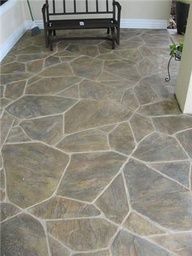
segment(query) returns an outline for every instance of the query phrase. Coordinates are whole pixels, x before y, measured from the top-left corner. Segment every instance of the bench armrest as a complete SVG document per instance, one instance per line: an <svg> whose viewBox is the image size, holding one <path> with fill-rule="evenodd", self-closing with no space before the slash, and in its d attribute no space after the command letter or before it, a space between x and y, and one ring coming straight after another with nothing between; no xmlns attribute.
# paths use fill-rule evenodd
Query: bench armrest
<svg viewBox="0 0 192 256"><path fill-rule="evenodd" d="M49 14L48 9L48 5L45 3L42 7L42 12L43 18L44 28L46 26L49 20Z"/></svg>
<svg viewBox="0 0 192 256"><path fill-rule="evenodd" d="M116 19L120 26L121 12L121 6L119 2L115 1L113 2L114 10L114 19Z"/></svg>

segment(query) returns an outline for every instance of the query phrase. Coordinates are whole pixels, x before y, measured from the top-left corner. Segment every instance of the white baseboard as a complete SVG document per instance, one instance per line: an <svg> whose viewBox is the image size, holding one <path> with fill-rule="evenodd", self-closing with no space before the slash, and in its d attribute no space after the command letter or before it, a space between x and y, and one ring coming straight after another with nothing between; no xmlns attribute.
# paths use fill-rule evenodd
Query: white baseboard
<svg viewBox="0 0 192 256"><path fill-rule="evenodd" d="M129 28L146 29L167 29L168 23L168 21L167 20L151 19L122 19L121 22L121 28Z"/></svg>
<svg viewBox="0 0 192 256"><path fill-rule="evenodd" d="M24 22L17 30L13 32L1 46L0 57L0 63L3 59L14 46L17 42L23 35L29 27L29 22L27 21L28 22Z"/></svg>

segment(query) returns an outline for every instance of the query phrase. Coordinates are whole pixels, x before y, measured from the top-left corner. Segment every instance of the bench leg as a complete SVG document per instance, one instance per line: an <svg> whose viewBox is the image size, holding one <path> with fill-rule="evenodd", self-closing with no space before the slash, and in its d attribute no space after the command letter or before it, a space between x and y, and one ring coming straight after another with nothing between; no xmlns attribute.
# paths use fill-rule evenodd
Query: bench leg
<svg viewBox="0 0 192 256"><path fill-rule="evenodd" d="M120 42L120 28L119 27L115 28L117 29L117 43L119 46Z"/></svg>
<svg viewBox="0 0 192 256"><path fill-rule="evenodd" d="M56 30L53 30L53 35L56 36Z"/></svg>
<svg viewBox="0 0 192 256"><path fill-rule="evenodd" d="M112 43L112 49L115 49L115 40L116 42L115 37L115 31L114 30L116 29L112 28L111 27L111 31Z"/></svg>
<svg viewBox="0 0 192 256"><path fill-rule="evenodd" d="M48 33L47 29L44 29L44 33L45 43L45 47L48 48L49 44L49 40Z"/></svg>
<svg viewBox="0 0 192 256"><path fill-rule="evenodd" d="M107 28L107 34L111 33L110 32L110 28Z"/></svg>

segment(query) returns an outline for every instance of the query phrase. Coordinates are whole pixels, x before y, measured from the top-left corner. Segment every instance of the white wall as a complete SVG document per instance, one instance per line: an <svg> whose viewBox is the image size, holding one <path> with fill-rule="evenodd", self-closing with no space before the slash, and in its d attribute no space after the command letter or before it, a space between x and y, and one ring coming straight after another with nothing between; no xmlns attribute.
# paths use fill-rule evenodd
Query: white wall
<svg viewBox="0 0 192 256"><path fill-rule="evenodd" d="M192 114L192 32L192 3L190 9L189 13L187 27L185 35L184 44L184 48L183 50L181 63L177 81L176 94L178 101L183 112Z"/></svg>
<svg viewBox="0 0 192 256"><path fill-rule="evenodd" d="M25 27L25 23L26 19L25 15L22 1L20 0L10 0L4 4L0 7L0 58L0 62L7 53L13 46L17 40L21 37L26 30Z"/></svg>

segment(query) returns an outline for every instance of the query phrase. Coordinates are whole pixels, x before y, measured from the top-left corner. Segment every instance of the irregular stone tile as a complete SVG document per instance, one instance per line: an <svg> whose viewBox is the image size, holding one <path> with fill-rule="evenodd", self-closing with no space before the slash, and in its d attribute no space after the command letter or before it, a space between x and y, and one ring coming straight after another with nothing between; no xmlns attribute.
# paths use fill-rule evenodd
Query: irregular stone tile
<svg viewBox="0 0 192 256"><path fill-rule="evenodd" d="M148 241L143 239L136 236L134 236L126 231L123 230L118 233L112 245L112 256L121 256L119 255L126 256L171 256L171 254L164 249Z"/></svg>
<svg viewBox="0 0 192 256"><path fill-rule="evenodd" d="M184 230L190 230L192 227L191 217L192 215L192 198L191 193L178 184L164 177L160 174L155 172L143 164L139 162L131 159L124 169L124 173L128 188L130 197L130 202L133 208L139 212L152 220L169 229Z"/></svg>
<svg viewBox="0 0 192 256"><path fill-rule="evenodd" d="M172 134L173 134L181 130L188 129L188 128L192 128L192 117L188 116L181 115L179 116L175 116L159 117L155 117L153 118L153 122L157 130L163 133Z"/></svg>
<svg viewBox="0 0 192 256"><path fill-rule="evenodd" d="M9 203L0 203L0 220L2 221L14 215L15 215L20 212L19 208Z"/></svg>
<svg viewBox="0 0 192 256"><path fill-rule="evenodd" d="M158 96L157 95L153 89L149 84L142 84L140 81L139 85L136 86L134 90L135 90L136 95L140 103L140 104L144 104L151 103L158 100Z"/></svg>
<svg viewBox="0 0 192 256"><path fill-rule="evenodd" d="M2 168L0 171L0 188L4 189L5 187L5 176L4 171Z"/></svg>
<svg viewBox="0 0 192 256"><path fill-rule="evenodd" d="M59 64L49 67L42 71L39 75L47 77L59 76L63 76L63 77L67 76L71 76L73 75L70 67L67 63L63 63Z"/></svg>
<svg viewBox="0 0 192 256"><path fill-rule="evenodd" d="M105 84L107 86L117 90L124 91L127 89L129 89L129 88L134 86L135 83L130 80L126 79L125 81L125 79L117 80L117 77L116 80L110 81L105 81L103 82L102 80L102 84Z"/></svg>
<svg viewBox="0 0 192 256"><path fill-rule="evenodd" d="M4 97L4 86L0 86L0 98Z"/></svg>
<svg viewBox="0 0 192 256"><path fill-rule="evenodd" d="M44 94L52 95L54 94L63 91L63 90L68 88L72 85L76 83L80 82L80 78L76 77L77 76L74 76L70 77L57 77L43 78L33 83L29 86L27 87L26 92L28 94L37 94L35 95Z"/></svg>
<svg viewBox="0 0 192 256"><path fill-rule="evenodd" d="M155 133L153 133L145 138L144 140L140 142L136 150L133 155L137 158L148 162L162 161L181 160L187 159L187 157L185 153L181 147L174 138L173 138L169 136L165 136L161 134Z"/></svg>
<svg viewBox="0 0 192 256"><path fill-rule="evenodd" d="M189 186L189 181L190 163L187 161L180 161L182 162L177 162L156 164L152 164L151 166L161 172L167 175L173 179L174 179L182 184L187 187Z"/></svg>
<svg viewBox="0 0 192 256"><path fill-rule="evenodd" d="M164 101L158 102L151 104L146 105L141 107L139 111L140 112L143 114L150 116L168 115L176 114L180 114L181 112L177 103L176 100L166 100Z"/></svg>
<svg viewBox="0 0 192 256"><path fill-rule="evenodd" d="M133 64L126 61L118 60L119 61L115 60L117 61L106 61L104 65L104 70L112 73L113 74L118 75L120 77L131 80L136 81L137 81L141 78L140 77L137 71L135 66Z"/></svg>
<svg viewBox="0 0 192 256"><path fill-rule="evenodd" d="M12 62L12 63L1 65L1 74L16 73L25 72L25 65L22 63L16 62Z"/></svg>
<svg viewBox="0 0 192 256"><path fill-rule="evenodd" d="M91 201L95 199L97 195L101 192L112 179L119 170L126 158L116 153L112 152L106 152L102 153L77 154L73 155L69 166L58 189L58 194L61 195L85 201Z"/></svg>
<svg viewBox="0 0 192 256"><path fill-rule="evenodd" d="M103 219L99 218L95 218L93 219L83 219L56 221L47 222L47 228L49 233L69 247L74 250L81 251L101 249L107 247L110 240L116 231L116 227L112 224Z"/></svg>
<svg viewBox="0 0 192 256"><path fill-rule="evenodd" d="M128 107L129 108L134 111L139 107L139 104L137 99L134 93L133 89L129 89L126 91L125 92L122 98L121 103Z"/></svg>
<svg viewBox="0 0 192 256"><path fill-rule="evenodd" d="M180 142L184 148L191 158L192 158L192 129L185 131L178 134L177 133L177 137Z"/></svg>
<svg viewBox="0 0 192 256"><path fill-rule="evenodd" d="M151 120L149 118L139 115L135 114L130 120L130 124L132 128L132 130L137 141L138 142L142 139L147 135L153 132L154 130Z"/></svg>
<svg viewBox="0 0 192 256"><path fill-rule="evenodd" d="M111 147L116 150L120 152L128 155L129 154L132 152L135 146L135 144L132 132L128 123L123 123L119 125L109 134L109 142Z"/></svg>
<svg viewBox="0 0 192 256"><path fill-rule="evenodd" d="M149 37L149 34L146 34L142 35L142 38L145 42L148 47L157 47L155 48L159 47L162 48L163 46L167 47L170 43L170 42L169 38L161 35L155 35L151 36L151 34Z"/></svg>
<svg viewBox="0 0 192 256"><path fill-rule="evenodd" d="M0 101L0 116L2 116L3 112L8 104L12 101L11 100L6 98L1 98Z"/></svg>
<svg viewBox="0 0 192 256"><path fill-rule="evenodd" d="M39 118L35 119L27 120L22 121L20 125L24 129L28 136L35 140L38 140L43 141L49 144L54 144L56 143L62 138L63 134L63 116L59 115L58 116L54 116Z"/></svg>
<svg viewBox="0 0 192 256"><path fill-rule="evenodd" d="M137 48L132 48L128 49L116 50L115 53L116 54L120 57L124 59L126 59L133 62L134 63L135 63L141 60L142 58L142 56Z"/></svg>
<svg viewBox="0 0 192 256"><path fill-rule="evenodd" d="M21 214L7 221L2 224L2 247L1 249L2 255L29 255L48 256L48 252L47 247L45 234L43 228L39 222L35 219L28 215L24 214Z"/></svg>
<svg viewBox="0 0 192 256"><path fill-rule="evenodd" d="M152 238L153 240L154 241L159 244L165 248L170 249L168 250L172 251L178 255L187 256L191 256L192 254L192 242L191 244L192 238L192 232L188 232L190 233L180 233L174 234L164 235L157 237Z"/></svg>
<svg viewBox="0 0 192 256"><path fill-rule="evenodd" d="M136 213L132 212L128 217L124 223L123 226L129 230L137 234L142 236L146 236L151 235L164 233L164 231L163 231L151 222L148 220L142 217Z"/></svg>
<svg viewBox="0 0 192 256"><path fill-rule="evenodd" d="M5 199L5 191L2 189L0 189L0 201L4 201Z"/></svg>
<svg viewBox="0 0 192 256"><path fill-rule="evenodd" d="M26 67L27 65L27 69L28 71L33 73L40 72L43 67L43 60L41 59L39 60L37 60L27 63Z"/></svg>
<svg viewBox="0 0 192 256"><path fill-rule="evenodd" d="M80 55L86 55L92 57L96 57L99 53L97 46L93 45L75 44L71 44L65 49L73 53Z"/></svg>
<svg viewBox="0 0 192 256"><path fill-rule="evenodd" d="M17 54L20 55L29 54L27 55L31 54L29 55L42 54L44 52L48 51L50 50L42 47L40 47L36 45L26 45L28 46L24 48L17 51Z"/></svg>
<svg viewBox="0 0 192 256"><path fill-rule="evenodd" d="M74 98L79 98L79 85L74 85L69 88L59 93L58 95L65 97Z"/></svg>
<svg viewBox="0 0 192 256"><path fill-rule="evenodd" d="M18 73L2 74L1 77L1 82L2 84L6 84L22 80L30 79L28 78L32 75L31 74L26 72L24 73Z"/></svg>
<svg viewBox="0 0 192 256"><path fill-rule="evenodd" d="M111 184L103 194L97 199L96 203L97 205L102 211L106 216L109 219L115 222L120 223L122 222L124 218L127 214L129 210L129 208L124 185L122 176L120 174Z"/></svg>
<svg viewBox="0 0 192 256"><path fill-rule="evenodd" d="M57 146L59 148L67 152L77 152L90 151L105 150L109 149L107 138L105 134L101 131L95 130L87 130L89 131L85 131L78 133L73 134L65 137Z"/></svg>
<svg viewBox="0 0 192 256"><path fill-rule="evenodd" d="M69 256L70 254L69 250L60 243L54 239L50 236L48 236L49 241L50 253L51 251L51 256Z"/></svg>
<svg viewBox="0 0 192 256"><path fill-rule="evenodd" d="M2 118L0 120L0 129L1 133L0 140L0 148L2 145L5 141L9 132L14 121L14 118L6 112L4 112Z"/></svg>
<svg viewBox="0 0 192 256"><path fill-rule="evenodd" d="M111 73L110 72L102 71L97 78L98 81L114 81L118 79L118 76ZM126 79L125 80L126 82Z"/></svg>
<svg viewBox="0 0 192 256"><path fill-rule="evenodd" d="M13 127L10 132L8 137L6 141L6 143L10 143L19 142L29 141L30 140L28 136L26 136L26 135L20 127Z"/></svg>
<svg viewBox="0 0 192 256"><path fill-rule="evenodd" d="M74 99L65 98L56 96L24 96L17 101L13 103L6 108L9 113L19 118L24 118L26 119L41 116L63 113L65 111L70 107L76 102Z"/></svg>
<svg viewBox="0 0 192 256"><path fill-rule="evenodd" d="M110 124L126 120L130 117L131 113L130 110L121 104L115 101L109 100L96 101L92 100L82 100L78 103L71 109L65 114L65 131L66 133L70 133L79 131L99 126L107 125Z"/></svg>
<svg viewBox="0 0 192 256"><path fill-rule="evenodd" d="M116 54L113 52L106 52L108 53L104 53L100 54L97 58L99 59L106 60L118 60L123 58L117 54Z"/></svg>
<svg viewBox="0 0 192 256"><path fill-rule="evenodd" d="M44 66L46 67L60 63L60 61L59 57L54 56L50 56L46 58Z"/></svg>
<svg viewBox="0 0 192 256"><path fill-rule="evenodd" d="M155 65L154 64L151 60L151 59L145 57L138 65L138 70L141 76L144 76L152 74L156 72L157 72L157 66Z"/></svg>
<svg viewBox="0 0 192 256"><path fill-rule="evenodd" d="M92 205L84 203L81 203L77 201L67 199L62 197L56 196L52 198L38 205L37 205L29 210L30 212L38 217L45 219L59 219L72 218L87 217L96 216L100 215L100 214L99 210Z"/></svg>
<svg viewBox="0 0 192 256"><path fill-rule="evenodd" d="M104 133L108 133L116 126L114 125L106 125L108 126L99 127L98 130L100 130L104 132Z"/></svg>
<svg viewBox="0 0 192 256"><path fill-rule="evenodd" d="M21 54L17 56L17 60L20 62L26 62L30 61L37 60L45 58L48 54L46 53L39 53L37 54Z"/></svg>
<svg viewBox="0 0 192 256"><path fill-rule="evenodd" d="M46 199L47 197L51 196L54 191L55 190L63 171L66 166L68 162L68 156L61 152L44 145L40 143L28 143L26 144L21 144L7 145L3 147L3 152L4 164L6 172L7 184L7 191L9 199L16 204L21 207L27 207Z"/></svg>
<svg viewBox="0 0 192 256"><path fill-rule="evenodd" d="M77 76L84 77L88 79L96 79L99 75L101 73L102 67L102 61L98 59L94 59L90 57L84 56L77 58L71 64L72 67L74 72Z"/></svg>
<svg viewBox="0 0 192 256"><path fill-rule="evenodd" d="M120 100L122 96L122 90L114 88L111 86L107 86L104 84L99 83L95 81L87 80L85 80L81 82L79 86L80 92L80 97L83 98L99 100L108 98L113 99Z"/></svg>
<svg viewBox="0 0 192 256"><path fill-rule="evenodd" d="M72 256L111 256L110 252L108 251L110 250L101 250L103 251L91 252L85 253L87 252L83 253L72 254L74 255Z"/></svg>
<svg viewBox="0 0 192 256"><path fill-rule="evenodd" d="M27 82L23 81L17 81L19 82L15 82L7 85L6 88L5 93L5 97L12 99L15 99L19 97L23 94L25 86L25 83Z"/></svg>

